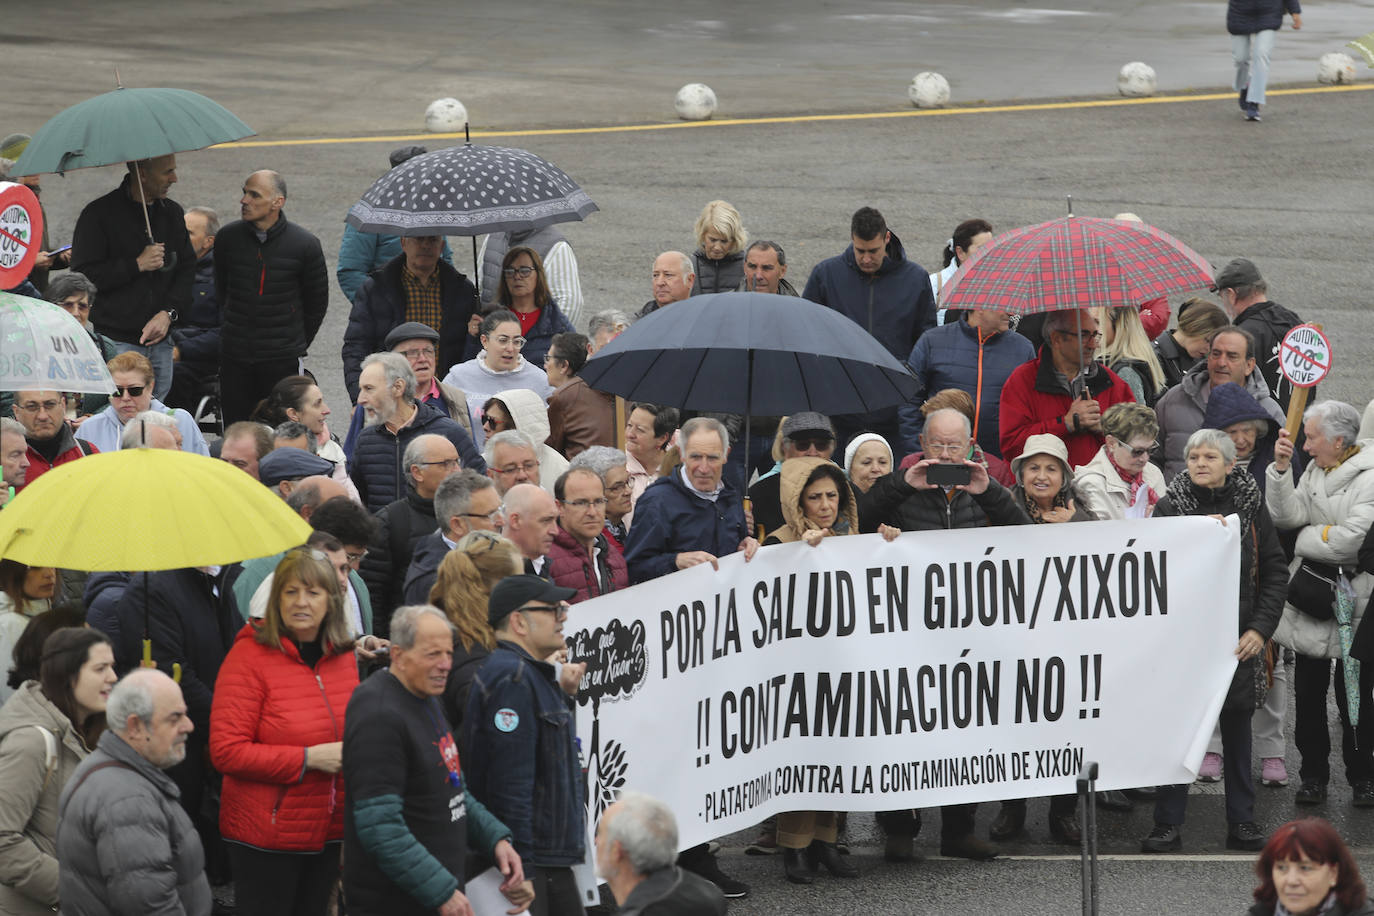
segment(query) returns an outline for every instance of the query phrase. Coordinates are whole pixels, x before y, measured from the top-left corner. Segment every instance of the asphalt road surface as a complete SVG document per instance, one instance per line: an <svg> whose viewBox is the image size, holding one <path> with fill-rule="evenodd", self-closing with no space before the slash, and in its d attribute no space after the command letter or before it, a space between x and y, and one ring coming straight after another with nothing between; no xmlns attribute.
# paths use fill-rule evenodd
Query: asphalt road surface
<svg viewBox="0 0 1374 916"><path fill-rule="evenodd" d="M1222 2L936 3L700 3L672 10L625 2L481 4L332 2L124 3L112 6L56 1L39 17L8 17L0 39L7 65L7 95L0 131L35 130L55 111L111 87L116 66L126 85L173 85L207 92L260 131L254 143L181 155L175 199L235 218L241 181L254 168L277 168L289 181L288 216L320 235L332 270L346 210L385 167L387 152L419 128L426 103L450 94L467 102L481 141L526 147L565 168L602 207L584 223L563 226L580 260L587 311L638 308L649 296L649 263L664 248L692 249L691 224L705 201L721 197L737 205L752 236L782 243L799 289L813 264L844 249L851 211L864 204L880 207L912 257L930 269L954 225L976 215L1004 229L1061 216L1071 194L1075 214L1106 217L1128 209L1189 243L1217 267L1236 255L1253 258L1269 281L1272 296L1331 333L1336 367L1320 393L1362 406L1374 395L1374 336L1368 332L1374 222L1368 151L1374 145L1371 82L1334 90L1314 86L1315 58L1374 26L1374 1L1311 4L1301 32L1282 31L1275 54L1275 86L1262 123L1243 122L1233 96ZM850 834L864 878L797 889L782 883L780 861L741 855L747 833L725 839L725 866L757 889L731 909L743 913L1071 913L1080 905L1076 853L1048 843L1043 802L1033 802L1027 835L1002 862L972 863L938 857L938 813L930 810L915 865L884 864L870 815L854 815ZM1225 853L1223 800L1211 788L1191 800L1183 856L1140 860L1132 856L1151 823L1148 803L1129 814L1101 814L1103 914L1243 913L1253 882L1249 856ZM45 177L43 194L56 242L65 243L81 207L120 180L113 167ZM349 308L335 286L328 316L307 361L337 414L347 410L338 351ZM720 118L789 117L792 121L674 127L670 100L678 85L709 82L721 98ZM927 68L945 73L963 110L913 114L904 92L913 72ZM1355 841L1366 869L1374 855L1374 826L1350 807L1337 760L1331 802L1319 809ZM1151 62L1168 97L1129 104L1113 95L1116 69L1135 59ZM1298 814L1290 789L1260 789L1258 820L1271 828ZM471 272L468 240L453 238L456 265ZM985 805L978 826L984 832L997 806ZM431 149L457 141L431 137Z"/></svg>

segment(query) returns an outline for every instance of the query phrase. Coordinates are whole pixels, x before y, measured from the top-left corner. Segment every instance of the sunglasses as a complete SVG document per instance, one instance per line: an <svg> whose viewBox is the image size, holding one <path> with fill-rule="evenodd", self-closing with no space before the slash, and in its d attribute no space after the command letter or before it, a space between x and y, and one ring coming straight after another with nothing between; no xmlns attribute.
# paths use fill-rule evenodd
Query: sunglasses
<svg viewBox="0 0 1374 916"><path fill-rule="evenodd" d="M115 395L120 397L126 396L136 398L141 396L145 391L147 386L140 385L136 386L115 386Z"/></svg>
<svg viewBox="0 0 1374 916"><path fill-rule="evenodd" d="M804 451L813 448L823 449L829 447L833 442L833 438L829 436L800 436L789 439L796 449Z"/></svg>

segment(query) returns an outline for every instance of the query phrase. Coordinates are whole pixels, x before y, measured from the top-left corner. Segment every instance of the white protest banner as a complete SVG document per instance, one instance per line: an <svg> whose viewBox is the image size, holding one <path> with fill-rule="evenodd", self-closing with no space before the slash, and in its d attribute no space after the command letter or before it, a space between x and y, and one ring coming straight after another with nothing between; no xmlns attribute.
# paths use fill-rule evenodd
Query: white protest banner
<svg viewBox="0 0 1374 916"><path fill-rule="evenodd" d="M1237 528L1204 517L908 533L889 544L876 535L827 538L818 548L796 543L764 548L747 564L739 554L721 559L718 572L705 564L576 606L566 627L572 660L589 663L579 695L579 734L588 764L589 814L594 822L622 787L642 790L663 799L677 814L683 847L747 827L774 813L797 810L883 810L1070 793L1084 761L1100 762L1100 789L1191 782L1236 666L1239 543Z"/></svg>

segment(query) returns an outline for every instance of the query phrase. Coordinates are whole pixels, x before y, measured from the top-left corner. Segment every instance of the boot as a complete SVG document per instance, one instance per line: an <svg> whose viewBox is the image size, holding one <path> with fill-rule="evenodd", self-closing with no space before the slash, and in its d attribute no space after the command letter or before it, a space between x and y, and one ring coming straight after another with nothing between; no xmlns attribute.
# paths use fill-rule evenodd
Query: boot
<svg viewBox="0 0 1374 916"><path fill-rule="evenodd" d="M806 851L806 858L813 874L818 874L819 867L823 866L833 877L850 878L858 877L859 872L856 867L843 859L840 855L835 844L814 839Z"/></svg>
<svg viewBox="0 0 1374 916"><path fill-rule="evenodd" d="M1022 800L1009 800L1002 803L1001 808L990 828L990 838L995 841L1005 841L1017 835L1023 830L1027 813L1026 802Z"/></svg>
<svg viewBox="0 0 1374 916"><path fill-rule="evenodd" d="M792 848L783 848L783 860L785 875L788 881L795 884L808 885L814 883L817 873L808 861L804 854L805 850Z"/></svg>

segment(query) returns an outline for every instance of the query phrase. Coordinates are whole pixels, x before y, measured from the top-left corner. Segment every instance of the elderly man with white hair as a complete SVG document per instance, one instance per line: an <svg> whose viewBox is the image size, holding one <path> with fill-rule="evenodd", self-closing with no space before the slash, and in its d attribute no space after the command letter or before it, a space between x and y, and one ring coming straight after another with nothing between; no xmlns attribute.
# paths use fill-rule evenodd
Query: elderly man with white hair
<svg viewBox="0 0 1374 916"><path fill-rule="evenodd" d="M24 484L27 471L30 463L27 454L28 449L24 426L16 420L0 416L0 506L4 505L16 489Z"/></svg>
<svg viewBox="0 0 1374 916"><path fill-rule="evenodd" d="M632 322L631 318L621 310L606 310L595 314L589 319L587 335L591 342L591 353L595 354L611 340L628 328Z"/></svg>
<svg viewBox="0 0 1374 916"><path fill-rule="evenodd" d="M63 912L93 916L133 913L181 913L203 916L211 912L212 901L201 840L179 801L177 786L164 771L185 759L187 738L194 728L179 686L169 676L155 669L136 669L112 687L105 710L109 728L100 738L96 750L79 765L61 794L57 849L60 870L59 889Z"/></svg>
<svg viewBox="0 0 1374 916"><path fill-rule="evenodd" d="M183 441L175 420L165 414L152 411L146 411L137 415L126 424L120 436L119 448L148 448L168 450L180 450Z"/></svg>
<svg viewBox="0 0 1374 916"><path fill-rule="evenodd" d="M596 860L598 876L607 882L620 908L618 916L715 916L726 913L727 904L720 890L712 883L675 865L678 831L674 814L666 804L644 793L627 789L605 812L596 828Z"/></svg>
<svg viewBox="0 0 1374 916"><path fill-rule="evenodd" d="M467 433L458 423L415 397L415 375L405 357L397 353L374 353L363 360L359 381L358 405L365 410L365 427L359 436L350 467L350 475L365 506L375 512L403 495L406 472L403 459L406 447L417 436L428 433L444 436L456 448L463 467L484 471L487 465Z"/></svg>
<svg viewBox="0 0 1374 916"><path fill-rule="evenodd" d="M680 251L667 251L660 254L653 262L651 273L651 285L652 297L634 317L641 318L660 308L689 298L696 279L692 258Z"/></svg>

